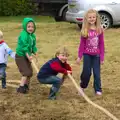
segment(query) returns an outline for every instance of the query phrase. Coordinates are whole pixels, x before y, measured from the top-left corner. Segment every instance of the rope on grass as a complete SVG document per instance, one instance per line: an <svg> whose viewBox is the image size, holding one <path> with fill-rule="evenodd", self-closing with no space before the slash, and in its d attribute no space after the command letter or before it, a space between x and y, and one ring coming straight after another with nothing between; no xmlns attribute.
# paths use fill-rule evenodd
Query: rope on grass
<svg viewBox="0 0 120 120"><path fill-rule="evenodd" d="M96 108L97 108L103 112L107 115L114 120L118 120L118 118L117 118L107 110L104 108L98 105L90 100L87 95L86 96L82 89L78 86L73 77L72 77L69 73L68 76L72 81L74 85L78 91L79 93L80 91L80 93L85 100Z"/></svg>
<svg viewBox="0 0 120 120"><path fill-rule="evenodd" d="M20 83L20 80L7 80L8 83Z"/></svg>
<svg viewBox="0 0 120 120"><path fill-rule="evenodd" d="M16 85L7 83L7 86L15 88L19 87ZM0 84L1 86L1 82Z"/></svg>

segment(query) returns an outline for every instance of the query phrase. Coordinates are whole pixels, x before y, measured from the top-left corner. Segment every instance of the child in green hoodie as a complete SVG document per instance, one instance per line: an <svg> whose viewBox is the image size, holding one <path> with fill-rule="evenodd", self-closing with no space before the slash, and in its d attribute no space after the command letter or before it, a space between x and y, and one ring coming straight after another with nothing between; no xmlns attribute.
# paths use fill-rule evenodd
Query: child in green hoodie
<svg viewBox="0 0 120 120"><path fill-rule="evenodd" d="M18 38L18 41L16 51L16 56L15 60L19 70L22 76L20 85L18 89L17 90L18 93L26 93L29 89L29 85L30 79L32 76L33 72L31 64L32 56L32 54L36 55L37 50L36 45L36 37L34 33L36 29L35 23L33 19L31 18L24 18L23 23L22 25L23 29Z"/></svg>

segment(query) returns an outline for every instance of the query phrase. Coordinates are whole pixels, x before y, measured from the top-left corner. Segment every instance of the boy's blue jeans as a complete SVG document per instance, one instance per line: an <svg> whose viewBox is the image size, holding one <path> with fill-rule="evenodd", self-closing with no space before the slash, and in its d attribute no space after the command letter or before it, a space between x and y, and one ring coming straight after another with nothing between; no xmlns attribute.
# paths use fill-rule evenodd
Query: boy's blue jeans
<svg viewBox="0 0 120 120"><path fill-rule="evenodd" d="M95 92L97 91L101 91L99 92L103 91L101 90L101 86L100 71L100 56L98 55L92 55L84 54L83 63L83 69L82 73L80 77L81 77L81 81L80 85L82 88L86 88L88 85L90 78L92 70L93 70L94 82L93 84Z"/></svg>
<svg viewBox="0 0 120 120"><path fill-rule="evenodd" d="M46 78L42 78L38 81L40 81L40 83L45 84L52 84L52 88L50 90L49 99L53 99L51 98L55 99L56 97L56 93L58 92L61 85L61 81L62 79L56 76L51 76Z"/></svg>
<svg viewBox="0 0 120 120"><path fill-rule="evenodd" d="M2 80L2 88L6 88L6 66L2 67L0 67L0 80Z"/></svg>

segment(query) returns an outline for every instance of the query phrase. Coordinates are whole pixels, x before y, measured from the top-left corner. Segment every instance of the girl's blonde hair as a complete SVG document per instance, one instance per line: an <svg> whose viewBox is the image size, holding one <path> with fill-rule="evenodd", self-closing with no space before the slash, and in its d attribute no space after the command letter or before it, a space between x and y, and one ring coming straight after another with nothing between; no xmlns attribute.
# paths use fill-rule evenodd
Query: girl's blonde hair
<svg viewBox="0 0 120 120"><path fill-rule="evenodd" d="M82 25L81 34L87 34L86 35L87 36L88 35L88 31L90 28L87 18L88 16L88 14L93 13L97 14L96 15L96 20L95 24L97 33L100 34L102 32L101 21L100 16L96 10L92 9L91 9L87 11L84 17ZM83 36L84 36L84 35L83 35Z"/></svg>
<svg viewBox="0 0 120 120"><path fill-rule="evenodd" d="M69 52L67 48L64 46L63 47L59 47L56 51L55 56L56 57L60 54L64 54L65 56L69 56Z"/></svg>
<svg viewBox="0 0 120 120"><path fill-rule="evenodd" d="M0 40L4 39L3 38L3 33L0 29Z"/></svg>

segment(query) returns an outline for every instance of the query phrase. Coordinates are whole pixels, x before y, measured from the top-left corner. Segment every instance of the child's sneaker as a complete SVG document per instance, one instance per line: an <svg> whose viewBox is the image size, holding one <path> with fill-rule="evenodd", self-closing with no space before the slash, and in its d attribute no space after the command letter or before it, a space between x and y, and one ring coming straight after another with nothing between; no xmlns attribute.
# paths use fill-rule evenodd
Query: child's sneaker
<svg viewBox="0 0 120 120"><path fill-rule="evenodd" d="M20 93L21 93L25 94L26 92L26 88L25 90L24 86L19 86L19 88L17 88L17 92Z"/></svg>
<svg viewBox="0 0 120 120"><path fill-rule="evenodd" d="M52 96L54 97L48 97L49 100L56 100L56 96Z"/></svg>
<svg viewBox="0 0 120 120"><path fill-rule="evenodd" d="M29 86L26 84L24 84L24 89L25 87L26 91L29 91Z"/></svg>
<svg viewBox="0 0 120 120"><path fill-rule="evenodd" d="M102 92L98 91L96 91L96 95L100 95L98 96L102 95Z"/></svg>
<svg viewBox="0 0 120 120"><path fill-rule="evenodd" d="M6 89L6 86L2 86L2 89Z"/></svg>
<svg viewBox="0 0 120 120"><path fill-rule="evenodd" d="M2 87L2 91L6 91L7 90L6 87Z"/></svg>
<svg viewBox="0 0 120 120"><path fill-rule="evenodd" d="M56 100L56 92L53 91L51 87L48 99L51 100Z"/></svg>

